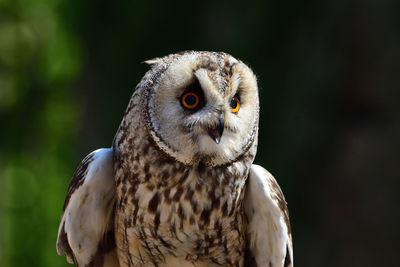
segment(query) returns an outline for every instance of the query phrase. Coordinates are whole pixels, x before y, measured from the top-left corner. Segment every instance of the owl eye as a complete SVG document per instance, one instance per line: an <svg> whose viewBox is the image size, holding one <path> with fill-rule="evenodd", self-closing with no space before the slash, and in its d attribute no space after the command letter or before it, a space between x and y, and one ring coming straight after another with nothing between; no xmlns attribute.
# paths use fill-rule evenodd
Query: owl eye
<svg viewBox="0 0 400 267"><path fill-rule="evenodd" d="M199 97L196 93L192 92L188 92L184 94L183 94L181 98L181 103L184 108L191 110L196 108L199 104Z"/></svg>
<svg viewBox="0 0 400 267"><path fill-rule="evenodd" d="M237 113L240 107L240 102L237 96L234 96L231 100L230 105L232 114L233 113Z"/></svg>

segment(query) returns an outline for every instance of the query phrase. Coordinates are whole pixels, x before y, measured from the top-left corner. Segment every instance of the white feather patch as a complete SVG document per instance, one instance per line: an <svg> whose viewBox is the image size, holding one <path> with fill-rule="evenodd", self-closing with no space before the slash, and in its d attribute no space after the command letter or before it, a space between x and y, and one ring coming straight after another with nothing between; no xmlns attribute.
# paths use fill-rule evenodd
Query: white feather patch
<svg viewBox="0 0 400 267"><path fill-rule="evenodd" d="M293 266L292 244L290 231L290 227L285 219L287 210L282 210L282 204L278 201L284 201L283 195L279 187L274 178L270 173L260 166L256 165L252 165L250 173L244 201L245 212L249 221L248 230L249 248L258 266L271 266L275 267L282 266ZM287 203L283 203L285 208ZM287 252L289 254L287 259Z"/></svg>
<svg viewBox="0 0 400 267"><path fill-rule="evenodd" d="M113 159L113 149L100 149L91 153L93 159L87 166L86 174L83 178L83 183L76 188L72 193L68 202L61 220L58 236L57 248L60 255L66 252L60 235L64 230L67 236L67 241L79 266L84 266L90 263L97 251L98 247L104 236L113 226L112 214L116 193L115 194L116 187L114 182ZM71 257L67 261L72 262Z"/></svg>

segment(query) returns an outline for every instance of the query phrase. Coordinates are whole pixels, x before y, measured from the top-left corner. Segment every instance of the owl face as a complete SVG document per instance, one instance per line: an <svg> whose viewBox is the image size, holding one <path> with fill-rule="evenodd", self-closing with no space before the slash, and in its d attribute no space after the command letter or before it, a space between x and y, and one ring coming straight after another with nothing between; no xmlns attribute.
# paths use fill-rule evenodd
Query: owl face
<svg viewBox="0 0 400 267"><path fill-rule="evenodd" d="M258 90L255 76L251 70L243 63L224 53L200 52L187 52L153 60L146 62L153 66L153 71L157 81L147 91L147 109L150 126L150 132L156 144L167 153L179 161L188 164L202 163L208 165L221 165L231 162L247 151L252 144L257 140L259 109Z"/></svg>

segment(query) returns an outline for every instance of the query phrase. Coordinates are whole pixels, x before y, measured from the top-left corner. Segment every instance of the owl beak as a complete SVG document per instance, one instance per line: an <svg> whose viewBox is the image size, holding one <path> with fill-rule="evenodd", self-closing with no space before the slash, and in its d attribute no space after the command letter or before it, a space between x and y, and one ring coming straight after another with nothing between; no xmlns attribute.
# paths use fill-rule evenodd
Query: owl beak
<svg viewBox="0 0 400 267"><path fill-rule="evenodd" d="M210 137L218 144L220 143L220 140L222 136L224 129L224 118L222 117L221 116L219 120L219 124L216 128L214 127L209 127L207 130Z"/></svg>

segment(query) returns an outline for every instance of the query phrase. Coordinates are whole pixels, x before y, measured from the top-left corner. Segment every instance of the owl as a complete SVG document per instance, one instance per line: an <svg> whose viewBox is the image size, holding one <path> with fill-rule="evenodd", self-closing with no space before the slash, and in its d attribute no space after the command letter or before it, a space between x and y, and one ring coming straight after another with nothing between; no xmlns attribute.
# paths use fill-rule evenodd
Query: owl
<svg viewBox="0 0 400 267"><path fill-rule="evenodd" d="M150 68L136 88L131 98L111 147L94 151L81 162L73 176L68 189L58 233L57 244L58 254L67 254L67 260L77 266L183 266L293 266L292 240L287 206L281 190L273 176L261 166L252 164L256 154L258 135L259 107L258 89L255 75L247 65L226 53L187 51L146 61Z"/></svg>

